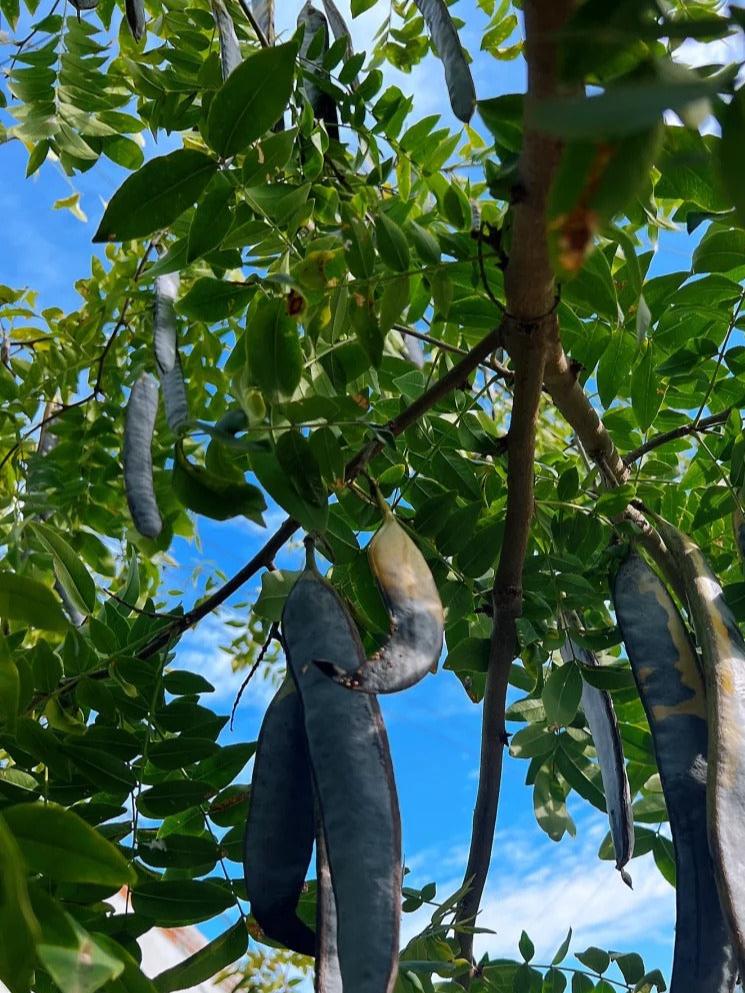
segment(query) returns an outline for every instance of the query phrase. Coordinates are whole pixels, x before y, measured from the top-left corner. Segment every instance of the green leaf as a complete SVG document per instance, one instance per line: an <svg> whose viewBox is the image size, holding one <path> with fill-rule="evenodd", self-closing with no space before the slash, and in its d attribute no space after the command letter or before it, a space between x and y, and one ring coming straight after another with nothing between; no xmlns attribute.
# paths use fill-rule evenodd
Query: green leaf
<svg viewBox="0 0 745 993"><path fill-rule="evenodd" d="M29 989L33 973L34 945L41 932L29 899L26 878L26 869L21 849L8 828L5 821L0 816L0 869L2 880L0 891L0 927L5 938L0 944L0 979L12 993L25 993Z"/></svg>
<svg viewBox="0 0 745 993"><path fill-rule="evenodd" d="M158 993L173 993L178 990L190 989L208 981L219 972L239 959L246 951L248 940L248 933L244 923L239 921L227 931L215 938L197 952L155 977L153 981Z"/></svg>
<svg viewBox="0 0 745 993"><path fill-rule="evenodd" d="M672 841L662 835L658 835L655 839L652 851L655 862L661 874L671 886L675 887L676 883L676 868L674 850Z"/></svg>
<svg viewBox="0 0 745 993"><path fill-rule="evenodd" d="M184 297L179 300L175 309L180 313L197 320L208 322L215 322L240 315L256 292L254 284L222 280L209 277L203 277L196 280Z"/></svg>
<svg viewBox="0 0 745 993"><path fill-rule="evenodd" d="M80 556L57 531L41 523L33 523L32 528L54 560L55 573L60 584L78 609L87 614L93 613L96 603L96 593L95 584Z"/></svg>
<svg viewBox="0 0 745 993"><path fill-rule="evenodd" d="M287 313L284 302L280 300L258 297L250 310L246 325L245 346L250 374L262 391L272 399L292 396L302 377L303 357L298 335L297 324Z"/></svg>
<svg viewBox="0 0 745 993"><path fill-rule="evenodd" d="M263 49L246 59L228 77L211 102L207 122L207 134L210 145L224 159L241 151L271 128L281 116L289 100L292 90L297 44L292 42Z"/></svg>
<svg viewBox="0 0 745 993"><path fill-rule="evenodd" d="M607 970L610 964L610 957L607 952L594 946L590 946L585 951L576 953L576 958L584 965L591 970L601 975Z"/></svg>
<svg viewBox="0 0 745 993"><path fill-rule="evenodd" d="M191 463L186 456L180 441L175 448L175 458L172 474L173 489L182 504L195 512L216 520L226 520L241 515L263 526L263 513L266 509L266 503L260 490L252 484L235 478L223 479L202 466Z"/></svg>
<svg viewBox="0 0 745 993"><path fill-rule="evenodd" d="M50 974L59 988L67 993L92 993L118 977L124 970L124 964L120 957L111 955L107 949L94 938L78 926L74 925L78 938L78 945L72 946L40 943L36 950L44 967Z"/></svg>
<svg viewBox="0 0 745 993"><path fill-rule="evenodd" d="M663 392L660 386L653 358L653 350L650 342L644 342L642 357L632 375L631 386L631 399L633 412L640 430L646 432L654 421L662 402Z"/></svg>
<svg viewBox="0 0 745 993"><path fill-rule="evenodd" d="M327 490L322 478L320 468L307 438L297 428L281 434L276 443L275 452L280 467L302 500L318 507L325 507L328 497Z"/></svg>
<svg viewBox="0 0 745 993"><path fill-rule="evenodd" d="M3 816L21 849L28 867L34 872L42 873L57 882L92 883L116 888L135 882L136 874L118 850L73 812L53 803L22 803L6 809Z"/></svg>
<svg viewBox="0 0 745 993"><path fill-rule="evenodd" d="M535 952L534 944L533 943L525 931L522 930L518 945L521 954L525 962L530 962L534 956Z"/></svg>
<svg viewBox="0 0 745 993"><path fill-rule="evenodd" d="M203 802L213 791L209 784L183 779L178 779L160 783L141 793L137 800L137 806L141 813L148 817L156 819L173 815Z"/></svg>
<svg viewBox="0 0 745 993"><path fill-rule="evenodd" d="M208 738L188 737L180 734L178 737L170 738L151 744L148 753L148 760L159 768L169 770L176 770L194 763L213 754L219 750L217 744Z"/></svg>
<svg viewBox="0 0 745 993"><path fill-rule="evenodd" d="M261 485L278 504L307 530L321 533L325 531L328 519L328 504L319 505L302 499L294 486L280 466L277 458L274 453L254 452L251 458L252 468Z"/></svg>
<svg viewBox="0 0 745 993"><path fill-rule="evenodd" d="M697 273L705 272L729 272L745 266L745 230L735 228L724 230L711 226L693 254L693 271Z"/></svg>
<svg viewBox="0 0 745 993"><path fill-rule="evenodd" d="M94 242L121 241L144 237L170 225L190 206L197 200L217 170L217 161L194 149L183 148L163 156L152 159L126 180L110 200L94 238Z"/></svg>
<svg viewBox="0 0 745 993"><path fill-rule="evenodd" d="M0 618L4 620L15 620L39 629L53 631L63 631L68 627L68 623L57 600L51 590L36 581L5 571L0 571Z"/></svg>
<svg viewBox="0 0 745 993"><path fill-rule="evenodd" d="M622 329L617 329L612 333L610 342L601 356L597 372L597 383L599 396L604 407L608 408L619 393L623 384L628 378L637 347L634 337Z"/></svg>
<svg viewBox="0 0 745 993"><path fill-rule="evenodd" d="M572 937L572 929L570 926L566 937L559 947L551 961L551 966L559 965L565 958L568 953Z"/></svg>
<svg viewBox="0 0 745 993"><path fill-rule="evenodd" d="M582 693L582 677L576 664L568 663L553 669L545 683L542 696L548 724L566 725L570 723L576 714Z"/></svg>
<svg viewBox="0 0 745 993"><path fill-rule="evenodd" d="M397 272L405 272L409 267L409 252L407 240L401 228L385 214L380 213L375 220L376 240L379 254L387 266Z"/></svg>
<svg viewBox="0 0 745 993"><path fill-rule="evenodd" d="M153 920L160 927L176 927L199 923L215 916L227 910L234 905L234 899L229 890L213 882L190 880L162 880L142 883L133 892L133 906L136 913Z"/></svg>

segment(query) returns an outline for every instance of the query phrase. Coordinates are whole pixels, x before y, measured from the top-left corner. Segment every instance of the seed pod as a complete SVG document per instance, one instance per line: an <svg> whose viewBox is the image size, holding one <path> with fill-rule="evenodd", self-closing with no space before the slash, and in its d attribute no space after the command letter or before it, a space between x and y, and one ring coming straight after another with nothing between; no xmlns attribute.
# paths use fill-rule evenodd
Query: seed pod
<svg viewBox="0 0 745 993"><path fill-rule="evenodd" d="M336 903L331 878L323 831L322 819L318 810L316 824L316 866L317 888L315 984L315 993L342 993L342 983L338 957Z"/></svg>
<svg viewBox="0 0 745 993"><path fill-rule="evenodd" d="M353 53L351 34L349 29L341 13L333 0L322 0L324 11L335 40L337 41L341 38L346 39L346 59L350 58Z"/></svg>
<svg viewBox="0 0 745 993"><path fill-rule="evenodd" d="M621 565L613 582L613 598L617 619L652 734L656 759L668 811L676 861L676 926L671 989L677 993L727 993L733 989L736 976L734 956L720 904L707 839L705 775L708 737L705 693L694 646L681 617L664 585L639 555L631 554Z"/></svg>
<svg viewBox="0 0 745 993"><path fill-rule="evenodd" d="M609 693L594 686L583 680L581 702L597 753L616 858L616 867L626 885L631 886L631 878L624 868L630 859L634 849L634 828L629 785L624 762L623 750L614 707ZM566 661L577 659L585 665L595 667L599 665L596 657L567 637L561 651L562 658Z"/></svg>
<svg viewBox="0 0 745 993"><path fill-rule="evenodd" d="M312 70L314 76L327 78L328 74L323 67L323 57L329 48L328 27L325 15L312 5L311 0L307 0L300 12L297 22L298 27L304 27L304 33L299 52L299 58L301 65ZM304 75L302 83L302 88L317 120L323 120L330 138L338 141L338 117L336 105L332 97L321 89L313 80ZM319 32L323 34L322 51L312 59L308 59L309 50Z"/></svg>
<svg viewBox="0 0 745 993"><path fill-rule="evenodd" d="M402 690L418 682L437 664L442 646L444 627L443 607L431 573L420 551L396 520L388 507L384 504L385 520L371 542L368 550L369 562L391 617L391 635L386 644L352 673L337 672L330 661L324 658L318 660L321 669L345 687L369 693L387 693Z"/></svg>
<svg viewBox="0 0 745 993"><path fill-rule="evenodd" d="M99 0L71 0L72 6L79 12L96 9Z"/></svg>
<svg viewBox="0 0 745 993"><path fill-rule="evenodd" d="M445 0L414 0L424 18L438 54L444 65L451 106L454 114L462 121L467 123L472 117L476 102L476 93L471 73Z"/></svg>
<svg viewBox="0 0 745 993"><path fill-rule="evenodd" d="M260 732L254 763L249 811L244 841L244 871L246 890L253 915L268 937L301 954L313 955L315 950L315 934L297 915L297 906L312 853L314 834L313 790L306 745L301 703L292 680L287 677L267 709Z"/></svg>
<svg viewBox="0 0 745 993"><path fill-rule="evenodd" d="M144 537L157 538L162 528L162 523L154 493L152 457L151 448L158 403L158 385L156 380L144 372L133 386L126 408L123 459L125 491L130 512L136 528Z"/></svg>
<svg viewBox="0 0 745 993"><path fill-rule="evenodd" d="M174 307L174 303L178 295L180 280L178 273L174 273L155 278L154 331L154 347L156 363L163 389L164 402L167 421L172 431L177 435L188 420L188 403L177 343L177 325Z"/></svg>
<svg viewBox="0 0 745 993"><path fill-rule="evenodd" d="M322 674L312 662L322 656L341 669L357 668L365 658L353 620L332 587L321 578L311 561L291 591L283 611L282 628L287 658L302 700L309 754L323 823L323 829L338 913L337 939L340 968L344 989L358 993L391 993L397 974L402 863L399 810L386 734L376 699L369 694L352 694Z"/></svg>
<svg viewBox="0 0 745 993"><path fill-rule="evenodd" d="M745 872L743 868L743 807L745 803L745 751L742 746L745 724L745 644L736 621L724 599L721 587L697 545L676 528L654 514L656 526L674 560L685 590L697 641L701 650L707 698L709 741L707 769L707 804L709 845L716 875L719 895L741 973L745 967Z"/></svg>
<svg viewBox="0 0 745 993"><path fill-rule="evenodd" d="M251 9L258 25L269 45L273 45L275 41L274 8L275 10L274 0L252 0L251 5Z"/></svg>
<svg viewBox="0 0 745 993"><path fill-rule="evenodd" d="M125 13L127 22L134 38L138 41L142 38L145 32L145 17L144 0L125 0Z"/></svg>
<svg viewBox="0 0 745 993"><path fill-rule="evenodd" d="M212 11L214 20L218 30L221 60L221 67L223 80L227 79L230 74L242 61L239 44L231 15L222 0L212 0Z"/></svg>

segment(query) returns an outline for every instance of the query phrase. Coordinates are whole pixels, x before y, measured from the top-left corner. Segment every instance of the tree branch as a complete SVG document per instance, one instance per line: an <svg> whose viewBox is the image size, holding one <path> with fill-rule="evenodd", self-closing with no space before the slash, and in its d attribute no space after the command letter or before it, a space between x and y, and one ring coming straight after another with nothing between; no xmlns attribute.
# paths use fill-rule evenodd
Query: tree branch
<svg viewBox="0 0 745 993"><path fill-rule="evenodd" d="M730 406L722 411L697 421L691 421L681 426L659 434L649 439L640 446L627 454L623 459L624 465L629 466L640 459L649 452L670 442L676 440L699 433L704 433L712 427L725 423L734 407Z"/></svg>
<svg viewBox="0 0 745 993"><path fill-rule="evenodd" d="M548 253L546 226L546 199L561 150L557 139L526 128L520 162L521 195L513 207L513 236L509 261L505 271L505 291L508 316L505 320L505 344L514 365L513 406L508 439L508 466L505 534L492 592L494 617L483 707L480 769L468 862L463 881L469 886L455 918L471 922L476 920L489 869L500 792L503 751L506 744L505 709L509 673L516 650L516 618L522 612L522 574L534 508L533 499L536 422L543 384L548 342L558 336L554 311L555 283ZM529 0L524 4L526 56L528 75L526 110L536 101L558 92L556 36L572 9L572 0ZM460 954L471 961L473 957L473 934L459 933Z"/></svg>

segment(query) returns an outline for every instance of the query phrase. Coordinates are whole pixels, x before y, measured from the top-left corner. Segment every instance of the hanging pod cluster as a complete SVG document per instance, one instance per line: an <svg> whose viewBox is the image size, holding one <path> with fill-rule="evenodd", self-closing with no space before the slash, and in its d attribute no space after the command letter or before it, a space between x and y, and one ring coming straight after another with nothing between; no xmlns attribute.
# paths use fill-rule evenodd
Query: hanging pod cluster
<svg viewBox="0 0 745 993"><path fill-rule="evenodd" d="M653 737L656 758L669 815L676 865L677 916L671 992L686 993L703 990L725 993L732 990L745 965L745 858L743 854L742 829L745 807L745 643L714 576L698 546L669 523L655 516L654 521L671 555L686 596L686 604L701 658L682 618L663 583L638 555L632 554L621 564L613 583L613 600L618 622Z"/></svg>
<svg viewBox="0 0 745 993"><path fill-rule="evenodd" d="M393 632L379 656L367 661L356 626L341 598L317 570L309 542L306 567L289 594L282 616L281 631L289 673L265 714L256 754L244 849L244 867L247 893L254 917L268 938L316 959L316 990L320 993L391 993L397 977L402 871L399 808L386 731L372 685L383 685L387 691L411 685L437 663L442 642L442 607L438 600L440 628L420 645L413 643L410 625L402 642L394 611L417 612L402 597L393 555L397 555L407 584L413 563L426 569L425 599L438 594L423 559L393 517L385 521L370 557L392 615ZM315 931L299 914L298 904L315 841L317 882ZM381 681L374 676L377 665L386 673ZM388 536L393 528L401 532L392 543Z"/></svg>

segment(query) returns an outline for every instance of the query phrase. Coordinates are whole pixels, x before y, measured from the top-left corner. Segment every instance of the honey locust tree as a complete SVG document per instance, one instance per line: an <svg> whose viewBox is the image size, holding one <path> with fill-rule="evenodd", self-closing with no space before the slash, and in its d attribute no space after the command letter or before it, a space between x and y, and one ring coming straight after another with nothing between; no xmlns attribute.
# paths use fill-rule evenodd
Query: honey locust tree
<svg viewBox="0 0 745 993"><path fill-rule="evenodd" d="M353 18L372 7L381 24L366 51L355 51L332 4L327 35L305 11L303 32L275 31L272 3L225 0L74 1L0 0L7 40L2 87L2 138L28 150L27 175L57 169L77 188L105 156L123 171L96 218L89 273L73 273L79 309L38 306L37 287L1 286L0 641L0 977L13 993L82 990L170 991L192 986L229 967L245 989L282 987L289 958L264 946L244 897L239 862L254 745L216 743L228 717L212 708L206 678L179 663L178 639L260 578L261 594L244 615L231 649L238 665L252 664L270 643L266 666L280 670L275 628L294 575L273 570L274 555L303 531L314 535L333 584L351 607L368 650L382 641L388 622L363 549L380 519L376 487L429 561L446 613L446 654L437 679L456 680L484 716L481 766L464 887L438 902L430 924L403 951L398 993L469 985L472 990L664 989L636 954L588 949L568 971L566 942L550 966L536 967L527 936L512 960L472 960L473 929L490 863L503 758L524 762L539 825L555 842L576 831L566 805L572 792L602 810L611 805L588 722L582 687L593 686L613 705L626 763L614 771L627 784L636 826L633 856L649 853L673 885L675 864L653 743L612 608L609 580L631 544L653 565L682 609L688 609L680 564L659 533L656 514L676 524L702 548L737 619L745 622L745 591L736 539L745 473L743 305L745 268L745 99L730 52L743 50L744 12L709 0L464 2L448 9L430 0L352 0ZM200 518L263 520L276 504L287 516L242 569L228 580L216 569L196 601L173 599L162 579L174 541L196 540ZM136 938L149 929L203 922L228 910L236 923L193 958L151 980L139 969ZM436 56L433 67L458 119L420 115L415 98L389 77ZM526 92L498 92L491 78L492 59L525 66ZM479 53L474 95L456 32ZM123 885L132 889L126 910L113 913L105 901ZM435 897L427 888L404 891L408 911ZM705 65L691 69L685 54L708 42ZM315 888L310 882L299 911L312 923ZM675 262L658 250L662 238L675 245ZM615 857L610 835L599 857ZM60 205L80 210L77 192Z"/></svg>

